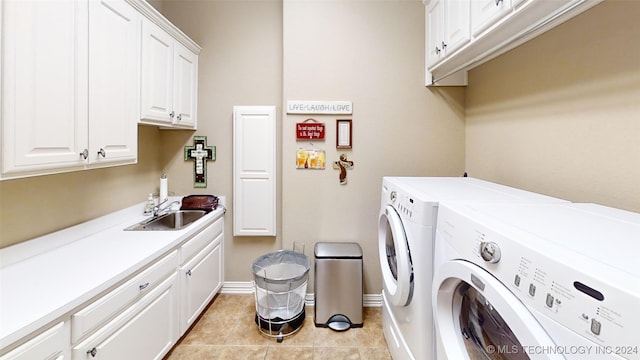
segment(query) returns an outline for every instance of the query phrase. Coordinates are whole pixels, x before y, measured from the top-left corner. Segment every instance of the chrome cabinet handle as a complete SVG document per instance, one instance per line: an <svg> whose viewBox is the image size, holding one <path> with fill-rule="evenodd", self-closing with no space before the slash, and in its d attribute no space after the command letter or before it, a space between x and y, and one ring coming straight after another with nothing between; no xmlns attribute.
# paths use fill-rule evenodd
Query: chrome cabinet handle
<svg viewBox="0 0 640 360"><path fill-rule="evenodd" d="M442 41L442 49L445 50L447 46L447 44Z"/></svg>
<svg viewBox="0 0 640 360"><path fill-rule="evenodd" d="M175 115L175 113L176 112L172 111L171 112L169 115L171 119L173 119Z"/></svg>
<svg viewBox="0 0 640 360"><path fill-rule="evenodd" d="M101 157L106 158L106 153L104 149L103 148L99 148L101 149L97 152L99 156L103 156Z"/></svg>
<svg viewBox="0 0 640 360"><path fill-rule="evenodd" d="M139 286L139 290L143 290L149 286L150 284L148 281L147 283L140 285Z"/></svg>
<svg viewBox="0 0 640 360"><path fill-rule="evenodd" d="M186 273L186 275L191 276L192 275L192 271L190 270L189 269Z"/></svg>
<svg viewBox="0 0 640 360"><path fill-rule="evenodd" d="M86 160L87 159L89 154L88 149L85 148L83 152L80 153L80 156L84 159Z"/></svg>
<svg viewBox="0 0 640 360"><path fill-rule="evenodd" d="M499 6L500 2L504 1L502 0L495 0L496 7L497 6Z"/></svg>
<svg viewBox="0 0 640 360"><path fill-rule="evenodd" d="M181 121L181 115L183 114L178 114L177 116L177 120L180 121Z"/></svg>
<svg viewBox="0 0 640 360"><path fill-rule="evenodd" d="M435 53L438 54L441 52L440 48L436 46L435 49Z"/></svg>
<svg viewBox="0 0 640 360"><path fill-rule="evenodd" d="M97 349L95 347L87 351L87 354L93 356L91 357L95 357L97 353Z"/></svg>

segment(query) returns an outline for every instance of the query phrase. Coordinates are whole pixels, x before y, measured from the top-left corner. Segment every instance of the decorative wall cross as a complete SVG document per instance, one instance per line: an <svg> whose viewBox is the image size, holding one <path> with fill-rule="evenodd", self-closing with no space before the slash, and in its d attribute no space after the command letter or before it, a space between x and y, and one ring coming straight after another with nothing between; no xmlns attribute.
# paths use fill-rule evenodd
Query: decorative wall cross
<svg viewBox="0 0 640 360"><path fill-rule="evenodd" d="M215 146L207 146L207 136L194 136L194 146L185 146L184 157L184 161L193 160L194 162L194 188L207 188L207 177L206 164L209 159L215 161L216 154L216 150Z"/></svg>
<svg viewBox="0 0 640 360"><path fill-rule="evenodd" d="M340 170L339 179L341 185L343 185L347 184L347 170L353 168L354 164L354 162L352 161L348 161L346 156L345 154L341 154L340 156L340 160L334 162L333 167L335 169Z"/></svg>

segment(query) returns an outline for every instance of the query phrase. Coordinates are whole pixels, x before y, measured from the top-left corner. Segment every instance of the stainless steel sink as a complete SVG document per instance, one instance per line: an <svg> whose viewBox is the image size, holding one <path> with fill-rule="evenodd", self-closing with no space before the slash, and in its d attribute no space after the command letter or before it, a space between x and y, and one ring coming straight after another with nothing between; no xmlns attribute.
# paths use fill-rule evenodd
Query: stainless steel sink
<svg viewBox="0 0 640 360"><path fill-rule="evenodd" d="M206 212L202 210L179 210L177 211L172 211L131 226L123 229L129 231L164 231L179 230L188 226L206 214Z"/></svg>

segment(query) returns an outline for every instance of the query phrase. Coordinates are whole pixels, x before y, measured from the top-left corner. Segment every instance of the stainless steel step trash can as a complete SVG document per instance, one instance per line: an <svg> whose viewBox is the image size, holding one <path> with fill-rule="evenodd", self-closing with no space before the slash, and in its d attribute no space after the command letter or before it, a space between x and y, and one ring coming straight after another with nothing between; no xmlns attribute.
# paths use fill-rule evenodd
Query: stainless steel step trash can
<svg viewBox="0 0 640 360"><path fill-rule="evenodd" d="M314 253L314 300L315 304L314 311L315 327L328 327L334 330L343 331L353 327L363 327L363 262L362 249L358 243L320 242L315 244Z"/></svg>

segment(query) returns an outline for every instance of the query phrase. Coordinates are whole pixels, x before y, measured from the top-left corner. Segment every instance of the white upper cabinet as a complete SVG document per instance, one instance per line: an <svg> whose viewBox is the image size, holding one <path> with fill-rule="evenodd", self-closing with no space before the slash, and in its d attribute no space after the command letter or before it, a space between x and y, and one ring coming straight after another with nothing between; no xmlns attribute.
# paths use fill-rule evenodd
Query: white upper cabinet
<svg viewBox="0 0 640 360"><path fill-rule="evenodd" d="M198 65L198 56L179 43L175 46L174 59L174 104L175 114L174 125L196 128L197 110Z"/></svg>
<svg viewBox="0 0 640 360"><path fill-rule="evenodd" d="M511 0L471 0L471 27L473 36L476 36L483 31L495 23L511 11Z"/></svg>
<svg viewBox="0 0 640 360"><path fill-rule="evenodd" d="M86 162L80 154L87 148L88 141L87 36L88 18L87 3L79 1L51 2L34 1L1 1L2 17L2 177L14 176L58 169L82 168Z"/></svg>
<svg viewBox="0 0 640 360"><path fill-rule="evenodd" d="M138 95L139 82L140 14L124 1L89 1L89 162L99 164L114 162L135 162L137 157L137 136Z"/></svg>
<svg viewBox="0 0 640 360"><path fill-rule="evenodd" d="M467 71L510 50L577 15L602 1L602 0L425 0L425 40L425 75L427 85L467 85Z"/></svg>
<svg viewBox="0 0 640 360"><path fill-rule="evenodd" d="M96 167L135 163L137 158L138 75L140 39L140 15L123 0L108 1L6 1L2 2L3 41L2 64L2 179L39 175Z"/></svg>
<svg viewBox="0 0 640 360"><path fill-rule="evenodd" d="M186 47L163 28L150 20L144 19L143 23L141 72L142 76L141 97L141 123L154 124L166 127L196 128L197 114L197 94L198 56L199 50L195 52Z"/></svg>
<svg viewBox="0 0 640 360"><path fill-rule="evenodd" d="M426 7L426 40L427 38L426 50L427 66L432 66L470 41L470 0L431 0Z"/></svg>
<svg viewBox="0 0 640 360"><path fill-rule="evenodd" d="M175 40L167 33L158 26L150 21L143 21L142 39L142 61L141 65L142 79L142 91L141 102L142 118L159 124L165 124L169 125L172 123L173 99L173 71L174 49Z"/></svg>
<svg viewBox="0 0 640 360"><path fill-rule="evenodd" d="M143 0L108 0L30 1L8 0L0 2L0 114L0 180L135 163L137 159L137 127L139 122L158 124L162 126L195 129L197 116L198 55L202 49Z"/></svg>

